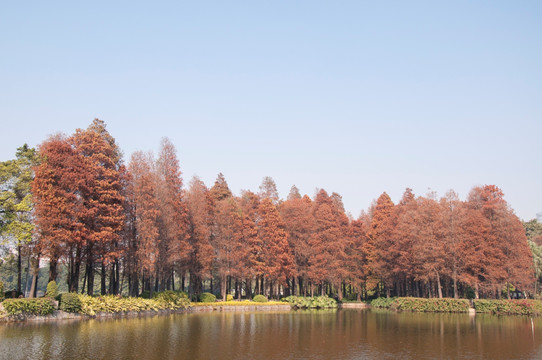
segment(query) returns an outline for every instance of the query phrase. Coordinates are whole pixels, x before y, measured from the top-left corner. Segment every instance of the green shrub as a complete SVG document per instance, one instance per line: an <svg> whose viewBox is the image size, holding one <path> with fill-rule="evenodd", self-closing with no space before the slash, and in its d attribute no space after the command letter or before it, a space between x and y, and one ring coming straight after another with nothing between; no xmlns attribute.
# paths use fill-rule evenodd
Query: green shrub
<svg viewBox="0 0 542 360"><path fill-rule="evenodd" d="M169 309L174 309L185 308L189 306L190 302L187 297L186 293L168 290L156 293L153 295L153 299L159 302L162 307Z"/></svg>
<svg viewBox="0 0 542 360"><path fill-rule="evenodd" d="M517 315L526 315L537 316L542 314L542 301L536 300L529 300L523 299L521 300L474 300L474 306L477 313L490 313L494 314Z"/></svg>
<svg viewBox="0 0 542 360"><path fill-rule="evenodd" d="M216 296L213 294L205 292L199 295L199 302L206 302L204 303L211 302L216 302Z"/></svg>
<svg viewBox="0 0 542 360"><path fill-rule="evenodd" d="M29 314L32 315L45 315L52 314L54 310L53 306L50 299L46 298L38 298L26 299L8 299L4 300L2 304L9 315Z"/></svg>
<svg viewBox="0 0 542 360"><path fill-rule="evenodd" d="M227 294L226 297L226 301L233 301L234 299L233 295L229 294Z"/></svg>
<svg viewBox="0 0 542 360"><path fill-rule="evenodd" d="M0 279L0 302L2 302L3 301L5 297L4 290L4 285L2 281Z"/></svg>
<svg viewBox="0 0 542 360"><path fill-rule="evenodd" d="M375 299L371 302L371 306L381 308L404 311L429 312L465 313L469 311L470 305L468 300L464 299L459 299L441 298L443 299L433 298L430 299L424 298L398 297L400 298L379 298Z"/></svg>
<svg viewBox="0 0 542 360"><path fill-rule="evenodd" d="M186 308L190 306L190 302L180 294L176 302L164 300L167 298L171 299L169 293L162 298L159 294L159 298L147 299L131 297L123 297L112 295L107 295L95 297L84 295L79 295L81 302L81 313L88 315L95 315L98 313L110 313L133 312L166 310L173 310Z"/></svg>
<svg viewBox="0 0 542 360"><path fill-rule="evenodd" d="M268 302L268 299L263 295L256 295L253 297L253 301L255 302L259 302L263 303Z"/></svg>
<svg viewBox="0 0 542 360"><path fill-rule="evenodd" d="M387 298L383 297L378 297L380 298L373 299L370 304L372 307L379 308L389 309L392 303L394 302L396 298L394 297Z"/></svg>
<svg viewBox="0 0 542 360"><path fill-rule="evenodd" d="M63 293L61 294L60 295L60 300L59 309L66 312L76 313L80 313L81 312L82 304L78 294L74 293Z"/></svg>
<svg viewBox="0 0 542 360"><path fill-rule="evenodd" d="M50 281L47 285L46 292L46 296L51 298L55 298L58 294L58 287L56 281Z"/></svg>
<svg viewBox="0 0 542 360"><path fill-rule="evenodd" d="M292 308L301 309L314 309L337 308L337 300L333 299L326 296L308 297L289 296L281 300L288 302Z"/></svg>

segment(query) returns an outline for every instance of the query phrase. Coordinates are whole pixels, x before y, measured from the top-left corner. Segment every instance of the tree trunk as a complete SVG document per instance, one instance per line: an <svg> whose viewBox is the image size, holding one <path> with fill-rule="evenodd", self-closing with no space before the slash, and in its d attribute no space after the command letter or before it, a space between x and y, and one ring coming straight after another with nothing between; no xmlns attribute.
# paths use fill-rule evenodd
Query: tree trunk
<svg viewBox="0 0 542 360"><path fill-rule="evenodd" d="M453 285L454 298L457 299L459 298L458 290L457 285L457 270L455 266L452 273Z"/></svg>
<svg viewBox="0 0 542 360"><path fill-rule="evenodd" d="M22 285L22 257L21 250L22 246L18 244L17 249L17 292L20 293L21 293Z"/></svg>
<svg viewBox="0 0 542 360"><path fill-rule="evenodd" d="M107 291L106 286L106 267L104 262L102 260L101 265L101 295L105 295Z"/></svg>
<svg viewBox="0 0 542 360"><path fill-rule="evenodd" d="M242 282L237 280L236 281L236 296L239 301L241 300L242 294Z"/></svg>
<svg viewBox="0 0 542 360"><path fill-rule="evenodd" d="M95 276L93 263L91 258L90 257L87 261L86 278L87 276L87 294L89 295L93 295L94 285L94 280Z"/></svg>
<svg viewBox="0 0 542 360"><path fill-rule="evenodd" d="M32 275L31 286L29 296L29 298L35 298L37 295L37 290L39 271L39 255L38 257L32 258L31 261L31 271Z"/></svg>
<svg viewBox="0 0 542 360"><path fill-rule="evenodd" d="M85 274L84 274L82 287L81 294L83 294L85 290L87 279L87 267L85 267Z"/></svg>
<svg viewBox="0 0 542 360"><path fill-rule="evenodd" d="M223 300L226 301L227 299L227 286L226 281L227 283L227 277L226 275L222 275L221 278L221 292Z"/></svg>
<svg viewBox="0 0 542 360"><path fill-rule="evenodd" d="M56 259L50 259L49 266L49 277L48 282L52 281L56 281L56 279L58 276L57 265L58 263Z"/></svg>
<svg viewBox="0 0 542 360"><path fill-rule="evenodd" d="M248 299L252 299L253 296L252 291L252 279L247 278L245 281L246 283L246 298Z"/></svg>
<svg viewBox="0 0 542 360"><path fill-rule="evenodd" d="M438 272L436 272L437 281L438 295L441 300L443 298L442 294L442 290L441 286L440 277Z"/></svg>

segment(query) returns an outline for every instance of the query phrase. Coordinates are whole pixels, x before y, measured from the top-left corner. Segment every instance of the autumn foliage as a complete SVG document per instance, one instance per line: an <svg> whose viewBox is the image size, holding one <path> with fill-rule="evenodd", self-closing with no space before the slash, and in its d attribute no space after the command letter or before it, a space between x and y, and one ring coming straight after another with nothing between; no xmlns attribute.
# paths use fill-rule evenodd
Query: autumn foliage
<svg viewBox="0 0 542 360"><path fill-rule="evenodd" d="M440 199L434 194L418 197L408 188L396 205L385 192L357 220L346 214L340 195L319 189L313 198L304 195L294 186L286 200L280 200L273 178L265 177L258 194L245 190L238 197L232 193L223 174L219 174L213 186L209 189L200 178L194 177L185 190L175 148L168 139L163 139L157 159L151 153L135 152L126 167L122 161L121 152L102 121L96 119L86 130L78 129L72 136L55 135L46 140L39 146L40 164L36 167L32 188L35 204L36 243L33 249L36 255L50 260L50 280L59 278L59 267L64 268L70 290L91 293L98 289L103 293L137 295L145 292L181 288L195 297L208 290L224 298L229 294L250 299L255 293L274 297L293 295L334 295L340 300L346 297L359 299L377 295L436 297L494 297L509 296L513 290L531 291L534 280L533 259L522 224L506 202L502 191L494 185L474 187L464 202L452 190ZM100 276L99 287L94 280L95 273Z"/></svg>

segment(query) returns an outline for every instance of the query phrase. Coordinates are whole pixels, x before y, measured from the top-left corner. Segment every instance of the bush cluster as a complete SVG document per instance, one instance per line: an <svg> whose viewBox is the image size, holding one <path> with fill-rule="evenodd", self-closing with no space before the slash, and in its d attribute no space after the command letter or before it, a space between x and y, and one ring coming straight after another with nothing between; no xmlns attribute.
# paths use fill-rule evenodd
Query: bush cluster
<svg viewBox="0 0 542 360"><path fill-rule="evenodd" d="M263 295L256 295L253 297L253 301L256 302L264 303L269 301L268 300L264 295Z"/></svg>
<svg viewBox="0 0 542 360"><path fill-rule="evenodd" d="M233 301L234 299L233 295L229 294L227 294L226 297L226 301Z"/></svg>
<svg viewBox="0 0 542 360"><path fill-rule="evenodd" d="M188 299L188 295L184 292L178 291L167 290L163 291L154 293L153 299L159 302L164 308L169 309L183 309L189 306L190 302Z"/></svg>
<svg viewBox="0 0 542 360"><path fill-rule="evenodd" d="M54 298L58 295L58 287L56 281L50 281L47 285L45 294L47 297Z"/></svg>
<svg viewBox="0 0 542 360"><path fill-rule="evenodd" d="M445 298L441 299L437 298L419 298L400 297L396 298L379 298L372 301L370 306L381 308L404 311L429 312L461 313L465 313L469 311L470 305L468 300L464 299L455 299Z"/></svg>
<svg viewBox="0 0 542 360"><path fill-rule="evenodd" d="M208 303L216 302L216 296L213 294L206 292L205 292L199 295L199 302L203 302Z"/></svg>
<svg viewBox="0 0 542 360"><path fill-rule="evenodd" d="M80 313L81 311L82 304L78 294L74 293L62 293L61 295L60 293L59 305L59 309L66 312L76 313Z"/></svg>
<svg viewBox="0 0 542 360"><path fill-rule="evenodd" d="M538 300L529 300L523 299L521 300L474 300L474 306L477 313L490 313L494 314L517 315L526 315L537 316L542 314L542 301Z"/></svg>
<svg viewBox="0 0 542 360"><path fill-rule="evenodd" d="M54 313L54 307L50 299L46 298L34 298L28 299L22 298L20 299L7 299L2 302L4 308L9 315L29 314L30 315L46 315Z"/></svg>
<svg viewBox="0 0 542 360"><path fill-rule="evenodd" d="M95 297L84 295L78 295L81 302L81 313L92 316L98 313L110 313L133 312L150 311L183 309L190 306L189 300L180 295L167 294L162 296L158 292L155 298L151 299L147 299L131 297L123 297L112 295L107 295Z"/></svg>
<svg viewBox="0 0 542 360"><path fill-rule="evenodd" d="M2 281L0 279L0 302L2 302L3 301L5 297L4 290L4 285Z"/></svg>
<svg viewBox="0 0 542 360"><path fill-rule="evenodd" d="M301 309L314 309L337 308L337 301L334 299L326 296L308 297L289 296L282 299L290 304L292 308Z"/></svg>
<svg viewBox="0 0 542 360"><path fill-rule="evenodd" d="M384 298L386 297L378 297L380 298L373 299L370 303L371 306L376 308L380 308L389 309L394 301L395 301L396 297Z"/></svg>

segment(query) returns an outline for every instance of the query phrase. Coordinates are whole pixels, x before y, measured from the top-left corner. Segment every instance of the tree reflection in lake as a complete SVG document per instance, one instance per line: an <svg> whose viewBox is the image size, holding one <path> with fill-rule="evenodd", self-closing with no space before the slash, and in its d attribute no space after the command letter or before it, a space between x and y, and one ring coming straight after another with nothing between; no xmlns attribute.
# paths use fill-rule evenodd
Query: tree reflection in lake
<svg viewBox="0 0 542 360"><path fill-rule="evenodd" d="M461 358L466 359L535 359L542 358L542 319L510 316L502 317L487 315L400 313L375 310L340 310L336 311L238 312L192 313L138 318L38 323L0 324L0 353L12 359L213 359L397 359Z"/></svg>

